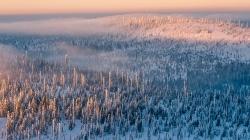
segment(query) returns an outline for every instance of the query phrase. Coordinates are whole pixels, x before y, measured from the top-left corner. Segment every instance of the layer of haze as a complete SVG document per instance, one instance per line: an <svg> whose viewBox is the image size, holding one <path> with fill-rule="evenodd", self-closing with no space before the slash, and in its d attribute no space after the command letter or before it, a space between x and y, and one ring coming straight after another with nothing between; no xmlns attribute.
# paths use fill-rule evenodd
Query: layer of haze
<svg viewBox="0 0 250 140"><path fill-rule="evenodd" d="M0 81L1 79L1 78L7 76L5 75L9 75L12 71L14 71L13 67L16 63L15 64L16 60L15 62L17 56L21 56L21 53L17 51L14 47L6 45L0 44ZM14 76L13 74L9 76Z"/></svg>
<svg viewBox="0 0 250 140"><path fill-rule="evenodd" d="M250 0L90 0L92 1L86 0L0 0L0 14L4 15L17 14L30 14L53 13L66 13L87 12L137 12L160 11L249 11L250 7Z"/></svg>

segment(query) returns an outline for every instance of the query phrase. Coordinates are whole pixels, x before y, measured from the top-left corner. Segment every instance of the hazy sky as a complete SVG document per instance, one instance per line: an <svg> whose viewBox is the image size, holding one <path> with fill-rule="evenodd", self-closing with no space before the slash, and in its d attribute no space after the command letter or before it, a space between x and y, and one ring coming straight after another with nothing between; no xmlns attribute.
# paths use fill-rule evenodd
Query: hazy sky
<svg viewBox="0 0 250 140"><path fill-rule="evenodd" d="M137 11L135 12L146 11L250 11L250 0L0 0L0 14L23 14L46 13L64 13L87 12L130 12Z"/></svg>

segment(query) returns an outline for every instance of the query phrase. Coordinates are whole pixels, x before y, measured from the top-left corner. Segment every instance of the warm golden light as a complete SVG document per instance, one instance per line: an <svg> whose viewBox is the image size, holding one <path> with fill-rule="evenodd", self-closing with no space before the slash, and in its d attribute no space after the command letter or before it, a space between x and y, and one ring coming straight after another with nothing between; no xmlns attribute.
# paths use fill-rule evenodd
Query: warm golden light
<svg viewBox="0 0 250 140"><path fill-rule="evenodd" d="M117 12L150 11L188 11L209 11L207 10L214 11L233 11L250 10L250 0L1 0L0 5L0 14L13 14L36 13L63 13L86 12Z"/></svg>

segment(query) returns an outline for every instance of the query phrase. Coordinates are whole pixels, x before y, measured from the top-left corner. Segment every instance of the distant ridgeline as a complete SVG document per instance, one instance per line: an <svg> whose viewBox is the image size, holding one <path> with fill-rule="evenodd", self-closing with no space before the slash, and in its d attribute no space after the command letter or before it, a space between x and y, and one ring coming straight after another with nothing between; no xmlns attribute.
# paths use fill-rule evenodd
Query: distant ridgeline
<svg viewBox="0 0 250 140"><path fill-rule="evenodd" d="M228 21L195 18L152 16L140 16L120 16L98 19L94 19L95 22L104 21L102 26L107 27L107 32L80 35L58 34L47 35L43 34L7 33L0 33L0 50L0 121L6 122L6 126L0 126L0 139L88 139L182 139L186 138L195 139L250 139L250 120L249 116L250 104L250 58L249 29L239 26ZM118 28L122 30L112 30Z"/></svg>

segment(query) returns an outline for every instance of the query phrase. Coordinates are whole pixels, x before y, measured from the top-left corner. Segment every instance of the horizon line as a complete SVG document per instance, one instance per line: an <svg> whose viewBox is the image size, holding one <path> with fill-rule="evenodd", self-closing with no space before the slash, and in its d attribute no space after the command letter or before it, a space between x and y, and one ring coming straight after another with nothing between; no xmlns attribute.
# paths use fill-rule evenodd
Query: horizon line
<svg viewBox="0 0 250 140"><path fill-rule="evenodd" d="M197 10L186 9L188 10L145 10L135 11L137 10L131 11L107 11L89 12L78 11L74 12L45 12L27 13L0 13L0 16L34 16L53 15L71 15L92 14L106 15L111 14L141 14L146 13L144 14L157 13L166 13L172 14L177 13L181 13L181 14L185 13L189 14L187 13L250 13L250 9L248 10L235 10L237 9L231 10L227 10L223 9L219 10L201 10L195 9Z"/></svg>

